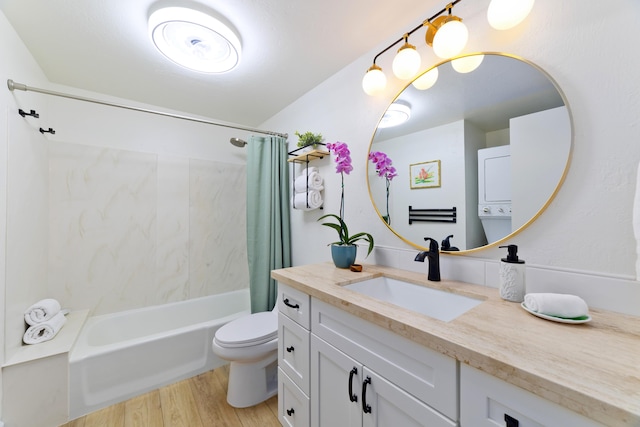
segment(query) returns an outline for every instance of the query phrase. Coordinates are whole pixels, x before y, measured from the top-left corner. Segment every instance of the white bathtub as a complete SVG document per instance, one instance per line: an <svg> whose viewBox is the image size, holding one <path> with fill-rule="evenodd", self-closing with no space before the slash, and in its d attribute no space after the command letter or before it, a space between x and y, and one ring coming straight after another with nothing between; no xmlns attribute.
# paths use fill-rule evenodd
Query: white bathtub
<svg viewBox="0 0 640 427"><path fill-rule="evenodd" d="M227 322L250 312L249 290L241 290L174 303L91 317L86 322L69 356L69 417L73 419L107 406L160 387L210 370L227 363L213 354L211 344L216 330Z"/></svg>

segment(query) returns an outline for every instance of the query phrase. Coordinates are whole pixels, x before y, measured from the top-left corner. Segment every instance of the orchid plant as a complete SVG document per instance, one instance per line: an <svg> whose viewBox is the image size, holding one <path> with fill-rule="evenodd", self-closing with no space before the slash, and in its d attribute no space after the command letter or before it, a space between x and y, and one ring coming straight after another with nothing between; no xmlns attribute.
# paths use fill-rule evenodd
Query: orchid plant
<svg viewBox="0 0 640 427"><path fill-rule="evenodd" d="M338 223L325 222L321 224L337 230L339 237L339 241L331 243L339 245L352 245L361 240L368 242L368 249L367 256L372 252L374 245L374 239L372 235L368 233L362 232L353 235L349 235L349 231L344 219L344 175L350 173L353 169L352 162L347 144L343 142L337 142L333 143L327 143L326 148L335 155L336 167L336 172L341 174L341 198L339 215L331 214L327 214L319 218L318 221L329 217L337 219Z"/></svg>
<svg viewBox="0 0 640 427"><path fill-rule="evenodd" d="M369 155L369 159L375 164L376 172L379 177L384 177L386 182L386 215L382 216L383 220L390 225L391 221L389 211L389 203L390 185L391 181L397 174L396 168L392 166L392 161L384 152L371 152Z"/></svg>

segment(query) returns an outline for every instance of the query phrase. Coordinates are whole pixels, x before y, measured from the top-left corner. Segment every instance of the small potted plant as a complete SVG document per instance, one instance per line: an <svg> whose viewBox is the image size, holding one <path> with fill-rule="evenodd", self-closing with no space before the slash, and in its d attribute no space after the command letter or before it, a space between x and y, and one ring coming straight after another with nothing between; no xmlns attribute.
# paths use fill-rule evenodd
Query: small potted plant
<svg viewBox="0 0 640 427"><path fill-rule="evenodd" d="M301 148L306 147L310 147L309 150L314 149L321 143L323 138L321 133L315 134L311 132L300 133L296 130L295 135L299 137L298 141L297 146Z"/></svg>

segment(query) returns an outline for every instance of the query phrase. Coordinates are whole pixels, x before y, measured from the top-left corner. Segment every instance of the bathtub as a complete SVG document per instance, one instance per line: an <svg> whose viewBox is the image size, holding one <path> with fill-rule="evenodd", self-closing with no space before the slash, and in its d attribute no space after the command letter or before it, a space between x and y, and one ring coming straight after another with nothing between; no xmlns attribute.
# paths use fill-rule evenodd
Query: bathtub
<svg viewBox="0 0 640 427"><path fill-rule="evenodd" d="M211 344L216 330L226 323L250 312L249 291L245 289L180 302L131 310L88 318L69 356L69 419L73 419L118 402L215 368L227 363L213 354Z"/></svg>

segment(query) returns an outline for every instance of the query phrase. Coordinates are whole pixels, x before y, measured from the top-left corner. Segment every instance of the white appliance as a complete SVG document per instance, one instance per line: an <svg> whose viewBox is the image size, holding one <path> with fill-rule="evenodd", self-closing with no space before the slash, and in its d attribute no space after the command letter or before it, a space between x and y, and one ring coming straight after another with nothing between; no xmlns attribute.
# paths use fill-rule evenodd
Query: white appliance
<svg viewBox="0 0 640 427"><path fill-rule="evenodd" d="M511 213L511 169L510 146L506 145L478 150L478 215L483 226L488 243L494 242L501 239L512 232Z"/></svg>

